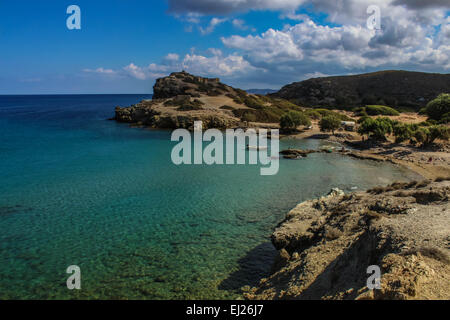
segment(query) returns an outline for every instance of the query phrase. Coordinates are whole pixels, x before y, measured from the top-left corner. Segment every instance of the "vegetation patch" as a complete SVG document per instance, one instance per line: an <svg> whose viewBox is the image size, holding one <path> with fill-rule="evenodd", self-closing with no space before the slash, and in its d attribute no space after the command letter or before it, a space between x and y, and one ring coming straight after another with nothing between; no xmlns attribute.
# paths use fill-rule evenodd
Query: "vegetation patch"
<svg viewBox="0 0 450 320"><path fill-rule="evenodd" d="M448 123L449 116L450 114L450 94L448 93L442 93L435 99L429 102L426 107L422 112L423 112L429 116L429 118L437 121L441 121L443 120L448 122L444 123Z"/></svg>
<svg viewBox="0 0 450 320"><path fill-rule="evenodd" d="M360 108L355 109L355 115L363 116L365 115L369 115L373 116L375 115L394 116L398 116L400 113L396 110L392 108L387 106L377 105L367 105L367 106Z"/></svg>
<svg viewBox="0 0 450 320"><path fill-rule="evenodd" d="M296 130L297 127L301 125L305 126L309 126L311 125L311 121L307 115L301 112L295 111L289 111L281 116L280 121L280 127L283 131L287 132L288 131L292 131Z"/></svg>
<svg viewBox="0 0 450 320"><path fill-rule="evenodd" d="M335 131L341 127L341 120L337 117L334 115L327 115L320 120L319 125L321 131L325 132L329 132L331 131L334 136Z"/></svg>

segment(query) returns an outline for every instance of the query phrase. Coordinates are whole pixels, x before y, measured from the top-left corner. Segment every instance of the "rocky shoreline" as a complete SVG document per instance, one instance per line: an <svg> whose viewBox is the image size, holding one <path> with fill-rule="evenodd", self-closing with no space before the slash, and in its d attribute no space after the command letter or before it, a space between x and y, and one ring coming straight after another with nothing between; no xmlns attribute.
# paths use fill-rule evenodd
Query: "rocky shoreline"
<svg viewBox="0 0 450 320"><path fill-rule="evenodd" d="M324 139L342 144L340 148L324 148L317 150L288 149L280 152L284 159L302 159L313 153L335 153L359 159L387 162L406 167L429 180L399 183L362 192L346 194L336 188L328 195L319 199L305 201L289 212L285 220L278 225L272 235L272 242L279 254L273 265L271 276L261 280L257 287L244 289L244 298L249 299L450 299L450 231L448 227L450 223L450 155L447 143L443 145L441 150L424 150L413 146L391 142L377 143L362 140L355 132L340 131L332 135L321 133L316 119L312 126L300 133L281 136L302 139ZM114 120L148 128L173 129L178 128L193 129L195 121L203 121L203 129L214 128L220 129L235 128L279 128L279 124L273 120L286 112L300 108L286 100L277 100L276 96L257 96L221 83L219 79L210 79L193 76L185 72L178 72L157 80L154 89L154 98L129 107L116 107ZM382 269L381 290L369 290L366 285L367 266L376 265ZM420 116L400 115L409 121L421 121Z"/></svg>
<svg viewBox="0 0 450 320"><path fill-rule="evenodd" d="M428 180L406 183L396 183L384 188L379 187L365 192L346 194L335 188L328 196L303 202L289 212L285 220L278 225L272 235L272 242L279 254L273 266L273 274L267 278L262 279L256 288L245 288L245 299L450 299L450 273L450 232L447 228L450 224L450 181L442 178L432 182ZM369 290L366 285L368 275L366 271L369 265L377 265L382 269L381 290Z"/></svg>

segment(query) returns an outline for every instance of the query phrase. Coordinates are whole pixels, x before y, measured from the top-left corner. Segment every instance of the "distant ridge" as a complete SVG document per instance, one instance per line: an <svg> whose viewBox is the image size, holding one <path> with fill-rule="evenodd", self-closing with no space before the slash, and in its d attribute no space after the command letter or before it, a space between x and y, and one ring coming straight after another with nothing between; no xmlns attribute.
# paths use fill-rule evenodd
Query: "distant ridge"
<svg viewBox="0 0 450 320"><path fill-rule="evenodd" d="M263 95L275 93L277 92L277 90L271 89L249 89L245 91L250 94L258 94Z"/></svg>
<svg viewBox="0 0 450 320"><path fill-rule="evenodd" d="M287 85L271 96L292 100L297 104L309 107L329 107L346 109L368 104L378 104L387 105L396 108L405 107L418 110L441 93L450 91L450 74L429 73L389 70L378 72L346 76L336 76L315 78Z"/></svg>

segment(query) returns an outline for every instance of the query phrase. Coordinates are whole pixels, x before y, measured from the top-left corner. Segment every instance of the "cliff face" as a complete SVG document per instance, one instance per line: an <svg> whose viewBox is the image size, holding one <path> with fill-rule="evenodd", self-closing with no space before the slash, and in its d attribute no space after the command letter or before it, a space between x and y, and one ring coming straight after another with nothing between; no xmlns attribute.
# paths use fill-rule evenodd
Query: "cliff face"
<svg viewBox="0 0 450 320"><path fill-rule="evenodd" d="M441 93L450 91L450 74L439 74L403 71L383 71L379 72L357 75L315 78L300 82L293 83L284 87L278 92L272 95L281 98L292 100L301 105L309 107L316 107L320 106L324 107L347 108L355 107L370 104L378 104L387 105L393 107L408 107L418 110Z"/></svg>
<svg viewBox="0 0 450 320"><path fill-rule="evenodd" d="M279 256L274 263L272 275L266 279L262 279L258 287L250 289L245 295L247 299L450 299L450 262L449 257L450 229L450 181L439 182L397 183L385 188L375 188L368 192L345 195L340 190L334 190L326 197L301 203L289 213L284 221L277 227L272 236L272 242L279 251ZM379 265L382 273L380 290L368 290L366 283L368 277L367 268L371 265Z"/></svg>

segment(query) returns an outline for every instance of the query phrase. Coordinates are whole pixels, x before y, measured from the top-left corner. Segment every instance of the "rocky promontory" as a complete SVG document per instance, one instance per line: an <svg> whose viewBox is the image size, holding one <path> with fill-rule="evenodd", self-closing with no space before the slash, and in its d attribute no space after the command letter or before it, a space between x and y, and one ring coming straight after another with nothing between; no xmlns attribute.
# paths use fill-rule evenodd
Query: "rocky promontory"
<svg viewBox="0 0 450 320"><path fill-rule="evenodd" d="M192 129L195 121L203 121L203 128L217 128L221 129L239 127L277 127L281 115L290 110L301 110L300 107L282 99L247 93L243 90L234 88L224 84L217 78L203 78L183 71L173 73L166 77L157 79L154 88L153 100L145 100L129 107L116 107L114 120L131 124L154 128L181 128Z"/></svg>
<svg viewBox="0 0 450 320"><path fill-rule="evenodd" d="M430 181L395 183L387 187L380 187L364 192L346 194L335 188L329 195L315 200L305 201L289 212L285 220L279 224L272 235L272 243L280 253L273 266L273 274L269 277L261 280L259 286L250 289L244 294L247 299L450 299L450 273L450 233L448 227L450 223L450 180L442 178ZM369 290L366 285L368 277L367 268L372 265L381 267L381 289Z"/></svg>

